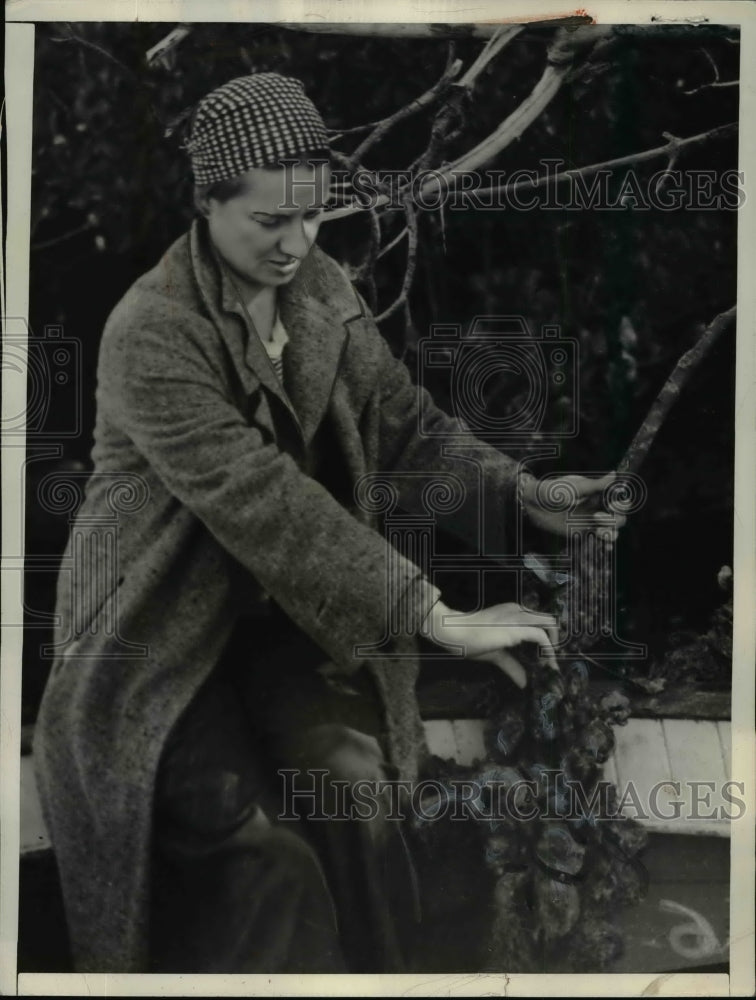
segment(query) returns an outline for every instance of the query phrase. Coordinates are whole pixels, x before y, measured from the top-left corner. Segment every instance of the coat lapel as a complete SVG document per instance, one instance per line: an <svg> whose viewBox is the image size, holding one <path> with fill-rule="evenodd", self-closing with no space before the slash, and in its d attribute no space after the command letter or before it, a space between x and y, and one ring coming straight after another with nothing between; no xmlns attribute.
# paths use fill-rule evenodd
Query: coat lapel
<svg viewBox="0 0 756 1000"><path fill-rule="evenodd" d="M291 283L280 290L278 307L280 317L290 339L286 348L285 367L288 394L299 418L305 440L309 444L322 420L330 400L342 355L347 343L348 335L345 323L343 298L321 272L317 257L312 258L312 251Z"/></svg>
<svg viewBox="0 0 756 1000"><path fill-rule="evenodd" d="M250 395L261 384L284 404L295 417L306 446L311 442L328 406L341 359L348 341L348 326L362 318L361 308L347 279L321 249L313 248L290 283L280 287L278 301L279 315L289 337L285 358L287 392L283 388L271 366L265 348L256 333L247 337L246 350L239 326L245 322L226 283L225 293L219 265L202 221L193 223L190 239L192 262L200 290L209 313L225 342L245 391Z"/></svg>
<svg viewBox="0 0 756 1000"><path fill-rule="evenodd" d="M203 220L195 220L190 231L190 250L193 269L202 298L211 319L218 330L229 352L233 365L245 392L248 396L258 389L261 383L290 409L290 404L278 380L267 359L264 347L257 337L249 337L245 354L244 319L234 308L235 303L229 292L225 291L219 264L215 257Z"/></svg>

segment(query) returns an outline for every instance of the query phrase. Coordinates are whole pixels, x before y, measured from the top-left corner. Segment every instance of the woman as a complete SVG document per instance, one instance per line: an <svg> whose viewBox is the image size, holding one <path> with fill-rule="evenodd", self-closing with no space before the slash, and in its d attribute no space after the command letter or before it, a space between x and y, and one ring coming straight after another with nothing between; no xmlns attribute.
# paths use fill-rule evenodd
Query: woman
<svg viewBox="0 0 756 1000"><path fill-rule="evenodd" d="M298 82L272 73L231 80L199 102L188 143L200 217L115 307L104 332L99 357L94 469L70 539L89 553L77 572L61 574L58 597L59 649L38 719L36 746L40 788L57 856L76 966L81 971L265 972L400 971L407 967L405 922L417 911L401 826L380 812L371 822L312 822L305 838L298 824L275 821L282 809L275 771L320 768L327 778L317 790L317 805L331 815L339 782L416 775L421 731L413 691L422 641L491 659L525 682L505 648L535 641L553 661L554 620L508 604L464 616L450 611L421 569L393 550L387 586L388 547L374 518L353 499L359 478L376 470L455 472L468 496L455 524L476 538L480 481L498 504L515 492L517 463L471 438L477 463L441 455L440 434L461 429L425 398L423 414L435 424L433 436L418 435L418 392L392 355L340 267L314 245L329 185L328 142L323 121ZM99 522L114 515L114 484L120 480L137 499L118 508L118 552L94 545ZM538 510L532 476L520 480L525 511L541 526L563 531L560 517ZM605 488L606 480L574 481L584 495ZM400 500L410 510L418 499L407 491ZM401 629L386 628L400 608ZM384 656L358 653L382 645Z"/></svg>

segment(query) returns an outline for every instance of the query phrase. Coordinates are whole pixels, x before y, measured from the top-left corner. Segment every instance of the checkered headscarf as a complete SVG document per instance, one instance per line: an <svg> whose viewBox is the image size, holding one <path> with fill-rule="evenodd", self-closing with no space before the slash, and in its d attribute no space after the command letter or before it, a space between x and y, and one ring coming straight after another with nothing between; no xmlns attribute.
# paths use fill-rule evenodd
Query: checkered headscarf
<svg viewBox="0 0 756 1000"><path fill-rule="evenodd" d="M318 111L305 94L303 84L298 80L273 73L259 73L232 80L211 92L199 102L193 120L190 137L183 145L190 155L195 184L204 185L234 178L253 168L271 165L283 158L297 158L301 153L328 149L327 131Z"/></svg>

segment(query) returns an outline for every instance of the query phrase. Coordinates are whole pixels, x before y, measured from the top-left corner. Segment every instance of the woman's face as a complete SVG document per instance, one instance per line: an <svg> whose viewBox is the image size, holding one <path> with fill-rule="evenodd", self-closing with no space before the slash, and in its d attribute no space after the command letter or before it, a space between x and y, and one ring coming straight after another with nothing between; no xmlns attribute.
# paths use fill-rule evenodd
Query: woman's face
<svg viewBox="0 0 756 1000"><path fill-rule="evenodd" d="M319 227L322 207L327 200L330 181L330 168L324 164L316 165L298 164L292 167L271 169L255 168L244 174L245 186L241 193L224 202L209 198L205 207L211 238L222 257L252 290L286 284L291 280L315 241Z"/></svg>

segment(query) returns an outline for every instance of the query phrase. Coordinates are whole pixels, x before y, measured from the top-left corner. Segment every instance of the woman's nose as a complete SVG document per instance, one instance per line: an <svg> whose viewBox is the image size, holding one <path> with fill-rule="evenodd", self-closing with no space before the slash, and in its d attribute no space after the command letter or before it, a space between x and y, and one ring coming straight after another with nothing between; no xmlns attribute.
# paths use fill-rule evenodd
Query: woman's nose
<svg viewBox="0 0 756 1000"><path fill-rule="evenodd" d="M309 249L309 241L305 226L304 220L298 221L294 220L287 226L285 231L282 235L279 245L280 251L284 254L291 257L300 258L304 257L307 253Z"/></svg>

